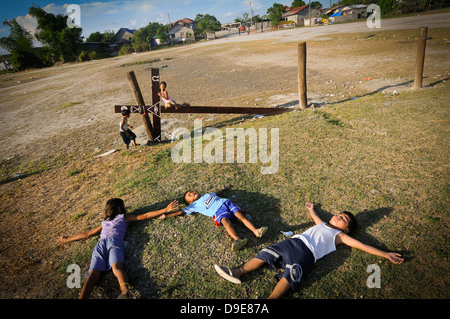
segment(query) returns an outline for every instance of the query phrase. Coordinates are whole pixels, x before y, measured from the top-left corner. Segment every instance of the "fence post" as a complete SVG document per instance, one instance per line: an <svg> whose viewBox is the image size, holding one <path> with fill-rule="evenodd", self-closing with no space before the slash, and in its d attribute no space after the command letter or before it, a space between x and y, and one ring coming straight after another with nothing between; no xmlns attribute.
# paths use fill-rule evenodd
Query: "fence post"
<svg viewBox="0 0 450 319"><path fill-rule="evenodd" d="M127 78L134 95L137 103L140 108L140 114L142 115L142 119L145 129L148 140L149 141L153 141L153 129L152 125L148 116L149 115L144 112L145 105L142 94L137 81L134 71L131 71L127 73Z"/></svg>
<svg viewBox="0 0 450 319"><path fill-rule="evenodd" d="M423 71L424 67L425 52L426 46L427 33L428 27L421 27L419 36L418 40L417 53L416 62L416 66L414 82L414 89L418 89L422 88Z"/></svg>
<svg viewBox="0 0 450 319"><path fill-rule="evenodd" d="M307 96L306 73L306 42L302 42L298 44L298 76L299 98L299 108L302 109L306 109L307 105Z"/></svg>

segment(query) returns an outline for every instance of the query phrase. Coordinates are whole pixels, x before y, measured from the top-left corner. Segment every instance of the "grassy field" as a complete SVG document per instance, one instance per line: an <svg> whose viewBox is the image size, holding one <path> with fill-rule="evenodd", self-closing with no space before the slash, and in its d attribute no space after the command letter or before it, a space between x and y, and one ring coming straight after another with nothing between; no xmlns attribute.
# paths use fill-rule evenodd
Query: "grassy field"
<svg viewBox="0 0 450 319"><path fill-rule="evenodd" d="M378 93L374 95L321 108L246 121L229 127L280 128L280 166L277 175L260 175L260 164L174 164L171 158L172 144L154 146L150 149L134 149L113 155L122 164L115 167L110 187L102 191L102 198L117 196L125 199L131 213L141 213L162 207L172 199L180 199L185 190L192 188L204 193L216 190L226 183L233 187L223 195L231 198L249 214L256 225L268 225L270 230L263 239L255 239L242 225L237 225L238 231L250 239L248 247L236 253L230 250L231 241L222 228L216 228L209 218L200 215L145 222L130 226L127 266L132 283L144 298L251 298L268 295L274 287L273 271L263 270L248 276L242 285L236 286L218 278L212 266L216 263L233 266L243 263L267 245L284 239L281 231L302 232L313 224L304 207L305 201L314 201L323 219L329 219L333 213L348 210L356 214L360 226L354 237L380 248L401 252L406 258L405 264L395 265L378 257L344 247L319 261L313 273L305 279L299 292L289 294L287 298L448 298L448 226L449 220L448 149L448 89L438 85L416 92L405 92L394 96ZM86 243L74 243L74 252L66 256L54 285L65 277L65 266L74 263L87 267L96 238ZM366 267L377 263L381 269L381 289L369 289L366 285L367 276ZM110 275L107 287L96 290L96 297L114 297L117 293L115 279ZM75 297L77 292L63 288L53 291L53 297Z"/></svg>
<svg viewBox="0 0 450 319"><path fill-rule="evenodd" d="M429 74L424 80L425 88L415 91L407 89L394 94L380 91L354 92L355 100L339 96L340 88L330 88L312 74L309 89L313 92L333 92L337 95L323 107L254 119L250 116L221 116L203 123L220 129L225 136L226 128L279 128L279 169L275 174L261 175L261 163L230 163L173 163L170 153L177 142L123 149L103 158L94 158L92 150L101 142L86 139L90 132L80 131L86 156L75 156L76 145L64 145L68 152L50 151L38 161L3 161L1 187L0 192L1 277L6 286L0 294L0 298L77 298L80 289L69 289L66 284L68 264L78 264L83 275L88 268L97 237L60 247L56 245L57 235L71 235L100 225L104 203L111 197L123 198L130 213L138 214L164 207L172 200L181 198L186 190L194 189L201 193L216 191L224 184L233 187L222 195L231 199L250 215L255 226L270 226L264 238L256 239L243 225L235 224L237 231L250 239L248 247L236 253L231 251L231 239L207 217L200 215L178 217L164 220L152 220L133 224L128 228L126 264L131 283L143 298L252 298L268 296L275 284L274 271L264 269L243 277L243 285L234 285L220 278L212 267L214 263L235 267L250 259L266 246L284 239L283 231L302 232L314 224L304 207L307 201L315 202L320 217L327 221L334 213L347 209L355 214L360 226L352 236L381 249L400 252L407 258L402 265L395 265L384 259L356 250L344 247L318 261L312 273L303 280L300 291L287 293L286 298L374 298L378 299L449 298L448 230L449 222L449 106L448 73L432 65ZM308 48L311 53L322 46L337 47L337 55L354 49L355 56L370 58L360 46L382 47L387 51L401 41L409 41L405 32L379 32L367 42L348 45L349 39L362 38L368 34L335 36L324 44L320 41L312 42ZM116 280L110 272L94 291L93 298L116 298L119 292ZM388 77L412 68L387 59L387 64L398 69L375 68L375 57L371 55L374 75ZM369 289L365 283L369 274L366 270L370 264L379 264L381 271L381 288ZM241 92L227 101L233 105L238 101L254 101L262 96L251 91ZM97 126L108 138L117 132L109 122ZM436 30L433 50L442 49L442 30ZM79 106L81 99L59 105L61 110ZM280 93L295 92L295 83L281 87ZM194 116L183 123L192 130ZM358 74L351 79L355 84L362 76ZM13 175L16 171L23 172L19 179ZM239 50L250 50L249 46L242 46ZM263 95L262 105L269 98ZM259 51L269 50L267 45ZM203 141L204 148L210 141Z"/></svg>

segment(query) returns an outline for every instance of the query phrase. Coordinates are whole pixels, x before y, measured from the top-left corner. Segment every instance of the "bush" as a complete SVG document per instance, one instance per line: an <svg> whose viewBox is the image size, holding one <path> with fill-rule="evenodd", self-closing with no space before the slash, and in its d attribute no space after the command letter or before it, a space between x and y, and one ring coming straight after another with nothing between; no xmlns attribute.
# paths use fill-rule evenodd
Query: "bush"
<svg viewBox="0 0 450 319"><path fill-rule="evenodd" d="M94 52L90 52L88 56L89 57L89 61L90 60L98 59L99 57L99 55L95 52L97 51L92 51Z"/></svg>
<svg viewBox="0 0 450 319"><path fill-rule="evenodd" d="M90 59L89 54L85 51L84 50L82 51L81 52L78 57L78 62L88 61Z"/></svg>
<svg viewBox="0 0 450 319"><path fill-rule="evenodd" d="M125 45L121 47L118 54L119 56L124 55L130 54L134 52L134 49L129 45Z"/></svg>
<svg viewBox="0 0 450 319"><path fill-rule="evenodd" d="M137 44L133 44L134 50L136 53L141 52L149 51L149 44L145 43L141 43Z"/></svg>

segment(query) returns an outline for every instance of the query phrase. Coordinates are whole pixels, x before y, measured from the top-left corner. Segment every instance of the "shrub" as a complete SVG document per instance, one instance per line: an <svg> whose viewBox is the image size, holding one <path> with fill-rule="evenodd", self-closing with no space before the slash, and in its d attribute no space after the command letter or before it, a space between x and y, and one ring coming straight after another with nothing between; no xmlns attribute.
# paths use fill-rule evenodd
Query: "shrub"
<svg viewBox="0 0 450 319"><path fill-rule="evenodd" d="M134 52L133 48L129 45L125 45L121 47L118 54L120 55L118 56L130 54Z"/></svg>
<svg viewBox="0 0 450 319"><path fill-rule="evenodd" d="M88 61L89 59L89 54L85 51L84 50L82 51L81 52L78 57L78 62Z"/></svg>

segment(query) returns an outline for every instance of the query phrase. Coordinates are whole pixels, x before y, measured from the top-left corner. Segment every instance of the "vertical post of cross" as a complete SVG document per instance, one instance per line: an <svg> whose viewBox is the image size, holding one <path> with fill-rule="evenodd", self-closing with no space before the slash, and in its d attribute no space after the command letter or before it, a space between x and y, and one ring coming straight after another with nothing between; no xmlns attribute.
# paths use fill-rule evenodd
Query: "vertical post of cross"
<svg viewBox="0 0 450 319"><path fill-rule="evenodd" d="M135 97L135 99L140 109L140 114L142 115L142 119L145 129L148 140L147 145L149 141L154 141L154 139L153 128L149 118L144 109L145 107L145 103L139 86L134 72L135 71L131 71L127 73L127 78L129 82L131 88Z"/></svg>
<svg viewBox="0 0 450 319"><path fill-rule="evenodd" d="M298 44L298 76L299 98L299 108L302 109L306 109L307 107L307 96L306 73L306 42L302 42Z"/></svg>
<svg viewBox="0 0 450 319"><path fill-rule="evenodd" d="M154 142L161 142L161 109L165 105L161 105L160 98L158 94L160 87L160 80L159 69L155 68L151 68L151 90L152 94L153 118Z"/></svg>

